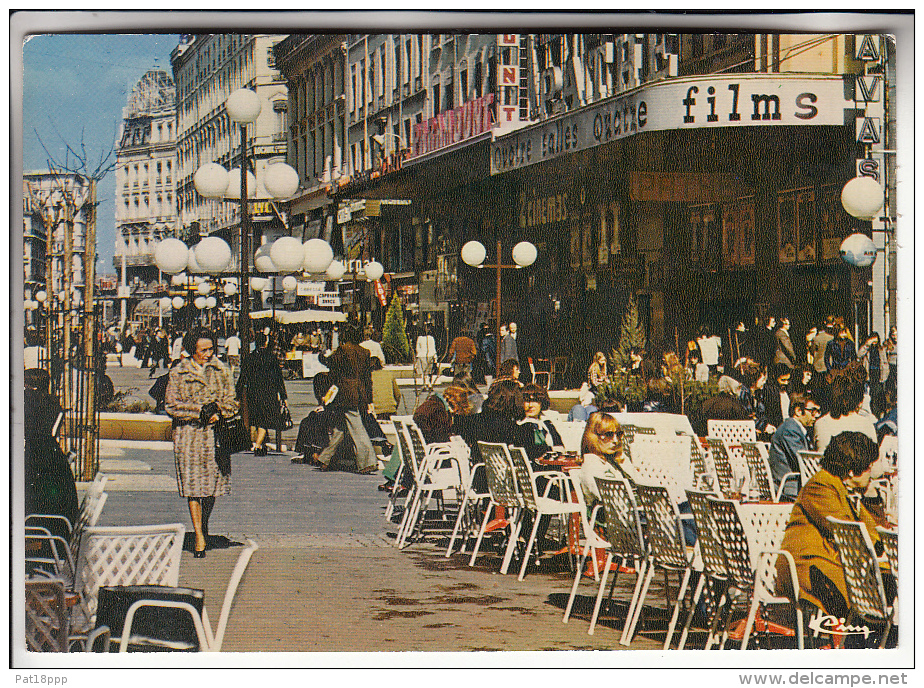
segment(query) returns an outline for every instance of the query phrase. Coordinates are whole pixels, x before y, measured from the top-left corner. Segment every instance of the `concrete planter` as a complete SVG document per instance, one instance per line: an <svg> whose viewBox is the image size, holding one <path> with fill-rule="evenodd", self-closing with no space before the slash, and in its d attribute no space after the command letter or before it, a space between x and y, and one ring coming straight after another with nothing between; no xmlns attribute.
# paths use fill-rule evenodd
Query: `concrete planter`
<svg viewBox="0 0 924 688"><path fill-rule="evenodd" d="M172 441L172 422L169 416L158 415L147 413L138 414L106 412L100 412L100 439L138 440L151 441Z"/></svg>

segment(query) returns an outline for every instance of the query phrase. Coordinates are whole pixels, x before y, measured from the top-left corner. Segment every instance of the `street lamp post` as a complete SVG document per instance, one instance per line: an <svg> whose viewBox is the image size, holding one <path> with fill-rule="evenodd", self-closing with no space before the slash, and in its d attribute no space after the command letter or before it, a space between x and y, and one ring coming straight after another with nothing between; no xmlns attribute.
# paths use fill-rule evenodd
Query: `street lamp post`
<svg viewBox="0 0 924 688"><path fill-rule="evenodd" d="M486 248L479 241L469 241L462 247L461 256L464 262L472 267L483 268L494 268L496 272L496 359L495 378L500 367L501 362L501 343L500 339L502 286L502 269L516 269L528 267L535 262L537 255L536 247L526 240L515 245L511 255L515 264L511 265L502 264L502 242L498 237L496 247L496 264L483 264L486 257Z"/></svg>

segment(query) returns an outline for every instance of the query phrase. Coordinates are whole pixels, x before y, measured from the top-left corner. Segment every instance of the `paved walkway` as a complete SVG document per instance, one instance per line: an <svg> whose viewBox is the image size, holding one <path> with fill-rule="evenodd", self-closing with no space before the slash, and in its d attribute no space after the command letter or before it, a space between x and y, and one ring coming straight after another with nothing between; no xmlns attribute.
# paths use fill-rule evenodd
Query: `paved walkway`
<svg viewBox="0 0 924 688"><path fill-rule="evenodd" d="M232 457L232 495L217 498L210 525L217 547L200 561L184 550L179 584L205 590L211 621L216 624L228 579L247 538L260 544L239 587L224 641L224 651L423 651L625 649L618 642L621 616L603 617L594 636L587 635L590 606L597 587L585 579L571 623L560 622L573 578L565 557L545 560L520 583L514 574L498 575L499 557L490 551L479 557L476 567L468 567L468 555L443 556L447 539L422 541L400 552L393 546L396 526L383 520L387 494L376 489L383 477L320 471L312 467L291 463L292 452L259 457L245 452ZM171 443L102 440L100 470L110 477L101 526L180 522L191 530L186 502L177 492ZM145 400L151 383L145 369L108 367L116 389L131 390ZM286 381L295 426L316 404L309 380ZM659 649L664 634L645 631L631 644L634 649ZM616 597L628 598L636 577L622 574ZM414 388L404 388L405 400L398 413L411 413L415 405ZM662 591L654 586L649 599L664 607ZM654 609L651 629L667 626ZM296 429L284 434L284 443L293 445Z"/></svg>
<svg viewBox="0 0 924 688"><path fill-rule="evenodd" d="M384 521L385 494L376 489L382 477L328 472L290 462L290 455L234 455L232 496L217 498L210 531L226 537L232 546L213 549L200 561L184 550L179 584L204 589L212 623L216 623L227 582L244 542L250 537L260 545L238 590L224 642L224 651L422 651L618 649L619 618L602 619L594 636L587 635L589 608L596 585L586 579L578 601L578 615L566 626L560 621L573 577L563 557L545 560L520 583L514 574L498 575L499 557L489 551L470 569L467 554L444 558L445 539L415 543L402 552L393 547L395 526ZM176 492L171 445L167 443L102 441L100 470L111 477L101 525L180 522L190 528L186 503ZM657 649L664 634L644 632L631 644L634 649ZM628 596L635 576L622 575L617 595ZM655 609L652 616L652 629L666 625ZM664 606L660 589L653 590L651 600Z"/></svg>

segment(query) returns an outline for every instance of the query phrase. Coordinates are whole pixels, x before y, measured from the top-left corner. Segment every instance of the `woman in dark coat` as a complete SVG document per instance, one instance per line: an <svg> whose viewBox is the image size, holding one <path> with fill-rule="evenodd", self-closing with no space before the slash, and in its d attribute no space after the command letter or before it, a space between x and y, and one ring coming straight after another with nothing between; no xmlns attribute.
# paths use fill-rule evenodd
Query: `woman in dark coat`
<svg viewBox="0 0 924 688"><path fill-rule="evenodd" d="M25 370L24 410L25 454L25 514L43 514L66 516L72 525L77 521L79 509L75 481L66 456L55 439L54 432L64 414L58 402L49 392L49 375L44 369L35 368ZM69 534L61 523L52 521L48 526L52 533L67 539Z"/></svg>
<svg viewBox="0 0 924 688"><path fill-rule="evenodd" d="M237 384L238 398L243 398L241 392L243 390L246 400L254 454L258 456L264 456L268 453L265 444L268 430L278 427L280 419L280 410L287 397L285 385L278 361L273 351L272 337L261 333L256 338L257 350L245 355L241 365L241 373Z"/></svg>

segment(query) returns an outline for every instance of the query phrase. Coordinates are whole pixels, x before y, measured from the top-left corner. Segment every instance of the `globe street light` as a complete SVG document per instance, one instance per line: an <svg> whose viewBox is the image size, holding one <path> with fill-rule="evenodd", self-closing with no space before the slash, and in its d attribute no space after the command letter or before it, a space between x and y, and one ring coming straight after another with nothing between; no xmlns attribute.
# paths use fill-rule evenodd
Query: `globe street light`
<svg viewBox="0 0 924 688"><path fill-rule="evenodd" d="M486 258L486 248L479 241L469 241L462 247L461 256L465 263L475 268L496 268L496 359L495 378L500 367L501 345L500 339L502 284L501 276L503 269L516 269L528 267L535 262L537 255L537 249L532 243L525 241L520 242L513 247L512 254L515 265L505 265L501 264L502 242L498 238L496 253L496 263L492 265L487 265L483 262Z"/></svg>

